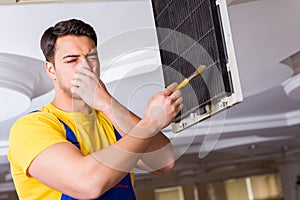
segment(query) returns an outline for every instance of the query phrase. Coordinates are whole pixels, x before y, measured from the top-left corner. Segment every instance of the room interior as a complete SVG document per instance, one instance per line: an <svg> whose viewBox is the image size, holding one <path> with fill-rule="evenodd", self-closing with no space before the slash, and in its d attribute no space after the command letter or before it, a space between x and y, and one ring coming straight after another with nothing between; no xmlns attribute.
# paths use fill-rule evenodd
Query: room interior
<svg viewBox="0 0 300 200"><path fill-rule="evenodd" d="M300 21L300 0L227 0L229 20L243 98L243 101L184 130L177 133L173 132L170 125L162 131L170 138L177 156L176 167L169 175L158 177L137 170L135 178L135 188L139 199L166 199L158 195L172 191L178 192L178 199L199 200L226 199L230 200L241 199L274 199L299 200L300 167L300 140L299 136L300 130ZM164 88L164 83L158 49L155 39L155 25L151 0L94 0L88 1L64 0L1 0L0 5L0 82L0 107L0 199L17 199L7 159L9 129L18 118L50 101L54 97L53 87L44 70L44 59L39 48L39 40L44 29L54 24L61 19L78 18L85 20L94 26L100 41L98 48L101 62L101 78L115 97L139 116L143 116L149 98ZM133 45L142 45L138 50L128 51ZM120 49L128 53L120 55ZM210 143L210 150L204 147ZM269 190L268 194L259 190ZM260 181L268 184L264 186Z"/></svg>

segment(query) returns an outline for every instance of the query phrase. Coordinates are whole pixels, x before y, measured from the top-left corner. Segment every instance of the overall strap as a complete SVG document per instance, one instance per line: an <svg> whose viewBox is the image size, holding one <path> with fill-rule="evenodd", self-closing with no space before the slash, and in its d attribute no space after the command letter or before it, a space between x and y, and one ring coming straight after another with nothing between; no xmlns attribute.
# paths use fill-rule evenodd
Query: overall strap
<svg viewBox="0 0 300 200"><path fill-rule="evenodd" d="M80 149L79 143L74 133L61 119L57 118L64 126L66 133L66 139L73 144L79 149ZM29 113L41 112L40 110L35 110Z"/></svg>
<svg viewBox="0 0 300 200"><path fill-rule="evenodd" d="M114 128L114 131L116 138L117 141L121 139L122 137L118 131Z"/></svg>
<svg viewBox="0 0 300 200"><path fill-rule="evenodd" d="M126 200L136 200L131 181L130 174L128 173L119 183L105 193L100 197L95 200L121 200L119 199ZM73 144L79 149L80 149L79 143L74 133L63 121L58 118L58 119L64 126L66 133L66 139ZM76 199L64 194L62 194L60 200L76 200ZM114 132L117 140L121 139L122 137L118 131L114 128ZM31 112L32 113L37 112L41 112L40 110L36 110Z"/></svg>
<svg viewBox="0 0 300 200"><path fill-rule="evenodd" d="M80 149L79 143L74 133L63 121L59 119L59 120L64 126L66 133L66 139L74 145L79 149Z"/></svg>
<svg viewBox="0 0 300 200"><path fill-rule="evenodd" d="M94 200L136 200L136 199L132 185L130 174L129 172L121 181L112 188L106 192L100 197ZM72 138L72 141L71 141L75 146L74 141L78 141L77 140L74 134L70 128L62 121L60 120L64 125L67 133L65 134L68 135ZM59 200L76 200L76 199L65 194L62 194L61 199ZM117 140L121 139L122 137L118 131L114 128L114 132ZM73 137L72 135L74 135L74 139ZM67 132L69 131L70 133Z"/></svg>

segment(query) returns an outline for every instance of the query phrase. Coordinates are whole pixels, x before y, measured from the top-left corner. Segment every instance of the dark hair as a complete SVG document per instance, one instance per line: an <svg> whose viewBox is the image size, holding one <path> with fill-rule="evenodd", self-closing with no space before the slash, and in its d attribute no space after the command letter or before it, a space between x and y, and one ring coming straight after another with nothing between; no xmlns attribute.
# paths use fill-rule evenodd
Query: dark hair
<svg viewBox="0 0 300 200"><path fill-rule="evenodd" d="M43 34L41 38L40 45L41 48L44 55L46 59L46 61L54 63L54 61L55 47L57 38L68 35L82 36L86 36L93 40L93 41L96 47L97 45L97 36L92 26L80 20L76 19L72 19L68 20L59 22L53 27L48 28Z"/></svg>

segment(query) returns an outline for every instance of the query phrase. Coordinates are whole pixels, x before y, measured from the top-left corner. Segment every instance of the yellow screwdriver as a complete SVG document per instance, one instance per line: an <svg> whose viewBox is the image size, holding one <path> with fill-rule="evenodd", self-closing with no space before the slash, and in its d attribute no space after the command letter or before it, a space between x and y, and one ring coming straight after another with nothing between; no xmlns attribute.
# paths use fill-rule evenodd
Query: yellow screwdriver
<svg viewBox="0 0 300 200"><path fill-rule="evenodd" d="M176 87L174 91L180 89L188 84L191 80L195 78L199 75L204 71L206 67L205 65L202 65L198 67L193 74L192 74L187 78L186 78Z"/></svg>

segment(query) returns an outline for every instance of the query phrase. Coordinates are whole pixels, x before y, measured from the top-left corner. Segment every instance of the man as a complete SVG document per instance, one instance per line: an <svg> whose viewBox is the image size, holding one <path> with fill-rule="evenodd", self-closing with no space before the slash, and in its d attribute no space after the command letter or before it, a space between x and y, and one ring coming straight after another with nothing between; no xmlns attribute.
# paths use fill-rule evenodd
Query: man
<svg viewBox="0 0 300 200"><path fill-rule="evenodd" d="M55 97L52 102L18 120L11 129L10 136L10 146L8 155L11 165L12 174L19 198L24 200L45 199L135 199L130 172L135 166L159 175L167 174L174 166L174 155L169 140L159 131L171 122L182 108L182 99L180 91L174 91L176 83L171 85L163 91L152 97L148 104L144 118L140 119L129 111L112 97L99 77L100 71L100 66L96 49L97 45L97 39L96 34L92 27L80 20L72 19L58 23L53 27L48 28L44 33L41 39L41 48L46 59L46 69L49 76L53 81L55 90Z"/></svg>

